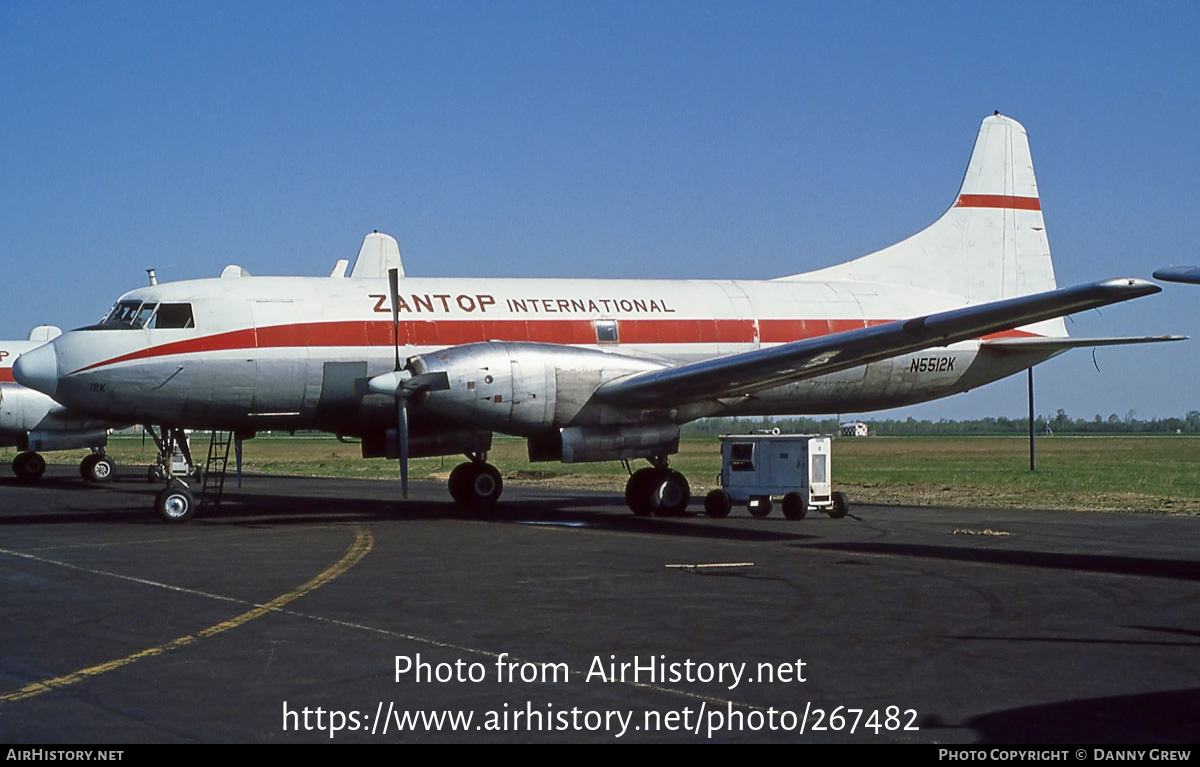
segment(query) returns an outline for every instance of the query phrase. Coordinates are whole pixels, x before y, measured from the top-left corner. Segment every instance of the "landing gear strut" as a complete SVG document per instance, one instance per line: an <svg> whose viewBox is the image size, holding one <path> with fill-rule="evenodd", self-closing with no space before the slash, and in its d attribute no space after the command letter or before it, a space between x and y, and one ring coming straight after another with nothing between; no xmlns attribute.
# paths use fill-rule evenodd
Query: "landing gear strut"
<svg viewBox="0 0 1200 767"><path fill-rule="evenodd" d="M652 514L660 516L676 516L683 513L690 501L690 486L685 476L679 472L668 468L666 456L651 458L652 465L633 472L626 485L625 496L627 505L637 516L648 516Z"/></svg>
<svg viewBox="0 0 1200 767"><path fill-rule="evenodd" d="M456 466L451 472L448 482L450 496L460 505L476 508L493 507L501 494L503 487L502 479L498 470L486 461L486 453L474 453L467 456L471 461Z"/></svg>

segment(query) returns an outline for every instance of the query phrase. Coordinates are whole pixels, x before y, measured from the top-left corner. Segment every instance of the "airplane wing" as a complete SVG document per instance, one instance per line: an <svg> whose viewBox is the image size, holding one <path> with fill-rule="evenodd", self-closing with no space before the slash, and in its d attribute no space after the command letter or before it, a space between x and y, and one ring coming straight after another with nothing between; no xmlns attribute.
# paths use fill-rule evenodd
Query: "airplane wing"
<svg viewBox="0 0 1200 767"><path fill-rule="evenodd" d="M1130 278L1104 281L998 301L803 340L772 347L627 376L602 384L595 393L600 399L615 404L645 407L671 406L699 400L742 396L777 386L932 347L942 346L1162 291L1150 281Z"/></svg>

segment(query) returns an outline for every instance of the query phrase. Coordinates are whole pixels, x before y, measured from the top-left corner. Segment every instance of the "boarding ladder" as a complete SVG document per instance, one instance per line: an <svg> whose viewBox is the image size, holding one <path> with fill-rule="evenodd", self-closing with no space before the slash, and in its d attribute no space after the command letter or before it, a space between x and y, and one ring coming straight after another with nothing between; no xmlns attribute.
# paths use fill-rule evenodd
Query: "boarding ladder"
<svg viewBox="0 0 1200 767"><path fill-rule="evenodd" d="M201 506L211 503L212 509L219 509L226 475L230 447L233 440L233 432L213 430L211 434L200 500Z"/></svg>

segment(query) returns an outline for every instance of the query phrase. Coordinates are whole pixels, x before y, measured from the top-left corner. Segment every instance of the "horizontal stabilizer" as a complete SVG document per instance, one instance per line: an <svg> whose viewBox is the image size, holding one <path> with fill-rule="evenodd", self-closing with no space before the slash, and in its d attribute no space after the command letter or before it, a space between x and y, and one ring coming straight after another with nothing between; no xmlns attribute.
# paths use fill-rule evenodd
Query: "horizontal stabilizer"
<svg viewBox="0 0 1200 767"><path fill-rule="evenodd" d="M1154 278L1159 280L1184 283L1200 284L1200 267L1169 267L1158 270L1153 273Z"/></svg>
<svg viewBox="0 0 1200 767"><path fill-rule="evenodd" d="M742 396L774 387L929 348L943 346L1032 324L1037 322L1160 292L1161 288L1149 281L1131 278L1110 280L998 301L803 340L772 347L632 375L601 384L595 396L612 404L647 407L669 406L701 400Z"/></svg>
<svg viewBox="0 0 1200 767"><path fill-rule="evenodd" d="M982 348L1001 352L1010 351L1014 352L1031 350L1046 351L1065 351L1070 349L1133 344L1166 342L1187 340L1188 336L1169 335L1165 336L1077 338L1067 337L1012 337L984 340L981 344Z"/></svg>

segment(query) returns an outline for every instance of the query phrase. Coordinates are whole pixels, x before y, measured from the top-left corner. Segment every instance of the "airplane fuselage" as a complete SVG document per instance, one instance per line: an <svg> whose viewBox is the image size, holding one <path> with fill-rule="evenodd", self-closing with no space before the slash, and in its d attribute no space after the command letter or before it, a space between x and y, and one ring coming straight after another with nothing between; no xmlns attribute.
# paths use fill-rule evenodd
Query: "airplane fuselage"
<svg viewBox="0 0 1200 767"><path fill-rule="evenodd" d="M773 281L703 281L444 279L403 278L398 292L400 360L471 344L500 341L543 345L556 362L541 372L523 348L522 375L555 376L553 402L542 380L491 390L486 373L473 382L479 400L492 409L537 407L537 417L483 420L488 429L526 435L547 428L599 423L682 422L714 414L801 414L879 409L925 401L994 381L1053 355L987 357L973 341L907 355L763 391L753 396L695 403L664 413L609 406L587 401L597 384L620 375L741 352L965 305L961 297L864 283ZM394 334L386 280L279 277L243 277L164 284L131 291L117 303L135 307L185 307L191 321L107 323L64 336L56 343L61 378L55 398L72 408L101 417L177 426L239 430L321 428L353 436L377 430L395 408L391 398L364 392L363 382L395 367ZM576 362L561 363L563 348L591 352ZM565 381L564 369L578 373L578 388ZM488 359L467 365L480 368L498 363ZM141 308L142 320L156 310ZM562 398L582 400L564 407Z"/></svg>

